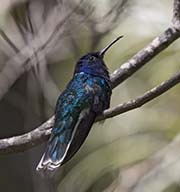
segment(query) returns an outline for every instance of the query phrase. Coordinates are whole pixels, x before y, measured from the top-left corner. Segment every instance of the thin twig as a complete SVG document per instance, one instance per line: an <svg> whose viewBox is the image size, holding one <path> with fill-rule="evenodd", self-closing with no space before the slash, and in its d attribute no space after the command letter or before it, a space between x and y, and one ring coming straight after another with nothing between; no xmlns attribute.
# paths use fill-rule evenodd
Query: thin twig
<svg viewBox="0 0 180 192"><path fill-rule="evenodd" d="M14 44L4 31L1 29L0 28L0 33L1 37L5 40L14 51L15 53L19 52L19 51L18 47Z"/></svg>
<svg viewBox="0 0 180 192"><path fill-rule="evenodd" d="M128 62L124 63L119 69L115 70L111 76L112 87L114 88L115 87L121 83L133 74L142 67L149 61L152 59L176 40L177 39L180 37L180 33L173 27L169 27L163 34L156 38L148 45L131 58Z"/></svg>
<svg viewBox="0 0 180 192"><path fill-rule="evenodd" d="M176 85L180 82L180 73L177 73L177 74L170 78L170 79L163 82L158 86L148 91L141 96L140 96L125 103L119 105L115 107L104 111L102 115L98 116L97 121L113 117L131 110L138 108L142 106L148 102L161 95Z"/></svg>

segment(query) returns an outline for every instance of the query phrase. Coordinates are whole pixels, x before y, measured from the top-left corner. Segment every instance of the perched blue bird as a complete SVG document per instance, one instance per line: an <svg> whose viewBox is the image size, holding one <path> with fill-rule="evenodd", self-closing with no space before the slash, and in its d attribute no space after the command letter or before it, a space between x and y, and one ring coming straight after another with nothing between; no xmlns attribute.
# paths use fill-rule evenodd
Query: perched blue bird
<svg viewBox="0 0 180 192"><path fill-rule="evenodd" d="M59 97L56 105L55 114L55 121L49 141L46 150L41 159L37 167L37 171L44 170L42 171L53 172L60 166L67 162L76 153L83 143L87 136L94 122L97 115L102 113L105 109L109 108L111 94L112 90L108 70L103 60L103 57L106 52L115 42L119 40L122 36L117 38L102 50L98 52L89 53L84 56L80 58L76 65L73 77L63 92Z"/></svg>

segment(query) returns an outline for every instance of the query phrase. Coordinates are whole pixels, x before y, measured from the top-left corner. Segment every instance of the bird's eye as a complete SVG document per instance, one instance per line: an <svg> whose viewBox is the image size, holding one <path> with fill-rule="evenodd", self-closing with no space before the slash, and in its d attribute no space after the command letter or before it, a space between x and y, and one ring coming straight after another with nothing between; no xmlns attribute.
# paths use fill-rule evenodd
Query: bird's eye
<svg viewBox="0 0 180 192"><path fill-rule="evenodd" d="M94 56L90 56L89 60L94 61L95 59L95 57Z"/></svg>

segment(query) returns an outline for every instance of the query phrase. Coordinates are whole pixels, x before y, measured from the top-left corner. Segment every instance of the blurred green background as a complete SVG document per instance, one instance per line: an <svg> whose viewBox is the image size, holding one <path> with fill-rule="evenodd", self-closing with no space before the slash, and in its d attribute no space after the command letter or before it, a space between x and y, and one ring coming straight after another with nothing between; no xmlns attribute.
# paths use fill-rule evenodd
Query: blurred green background
<svg viewBox="0 0 180 192"><path fill-rule="evenodd" d="M154 38L162 33L171 23L173 0L158 1L154 0L133 0L125 1L111 0L81 1L74 0L66 1L59 0L16 1L6 1L2 0L0 8L0 26L3 31L20 50L30 47L25 53L25 57L31 57L29 67L24 67L21 56L17 62L7 62L17 54L7 42L1 31L0 42L0 72L9 66L12 71L7 72L8 80L1 81L0 84L5 86L12 81L12 85L0 101L0 121L1 127L0 138L4 138L25 133L35 128L50 117L53 113L57 97L72 77L74 66L78 58L89 51L101 49L114 38L124 34L124 38L111 49L104 59L111 73L118 68L132 56L150 42ZM161 151L180 131L180 101L179 97L180 88L177 86L139 109L134 110L107 120L94 124L88 138L78 153L66 165L61 167L55 180L58 192L97 192L124 191L118 188L122 183L122 173L149 158L156 152ZM45 144L24 152L0 157L0 191L9 192L23 191L28 192L46 192L53 191L52 184L42 178L35 172L35 168L43 152ZM115 106L138 96L167 79L179 70L179 44L178 40L168 48L113 91L111 106ZM152 191L158 191L158 185L164 185L162 192L173 192L180 191L178 186L179 176L168 184L161 182L151 183ZM40 45L46 42L59 20L64 20L45 49L40 50L37 55L31 53ZM18 71L23 68L27 71L19 75ZM67 14L73 12L70 16L66 18ZM145 192L140 187L139 192ZM78 5L80 9L73 9ZM31 23L27 22L30 16ZM129 176L129 182L133 179Z"/></svg>

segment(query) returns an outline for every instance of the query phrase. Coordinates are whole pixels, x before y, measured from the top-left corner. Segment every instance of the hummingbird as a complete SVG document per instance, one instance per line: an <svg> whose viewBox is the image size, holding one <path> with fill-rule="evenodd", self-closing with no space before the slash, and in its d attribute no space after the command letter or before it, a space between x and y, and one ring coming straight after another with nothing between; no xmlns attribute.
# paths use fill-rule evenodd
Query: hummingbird
<svg viewBox="0 0 180 192"><path fill-rule="evenodd" d="M37 171L54 172L62 165L72 158L82 145L87 137L96 117L109 107L112 90L108 69L103 60L105 54L109 48L121 38L124 36L119 36L109 44L103 49L101 51L89 53L81 57L76 64L74 72L73 77L65 89L59 97L56 104L55 113L55 120L54 125L52 129L51 135L47 145L46 150L41 159L36 169Z"/></svg>

